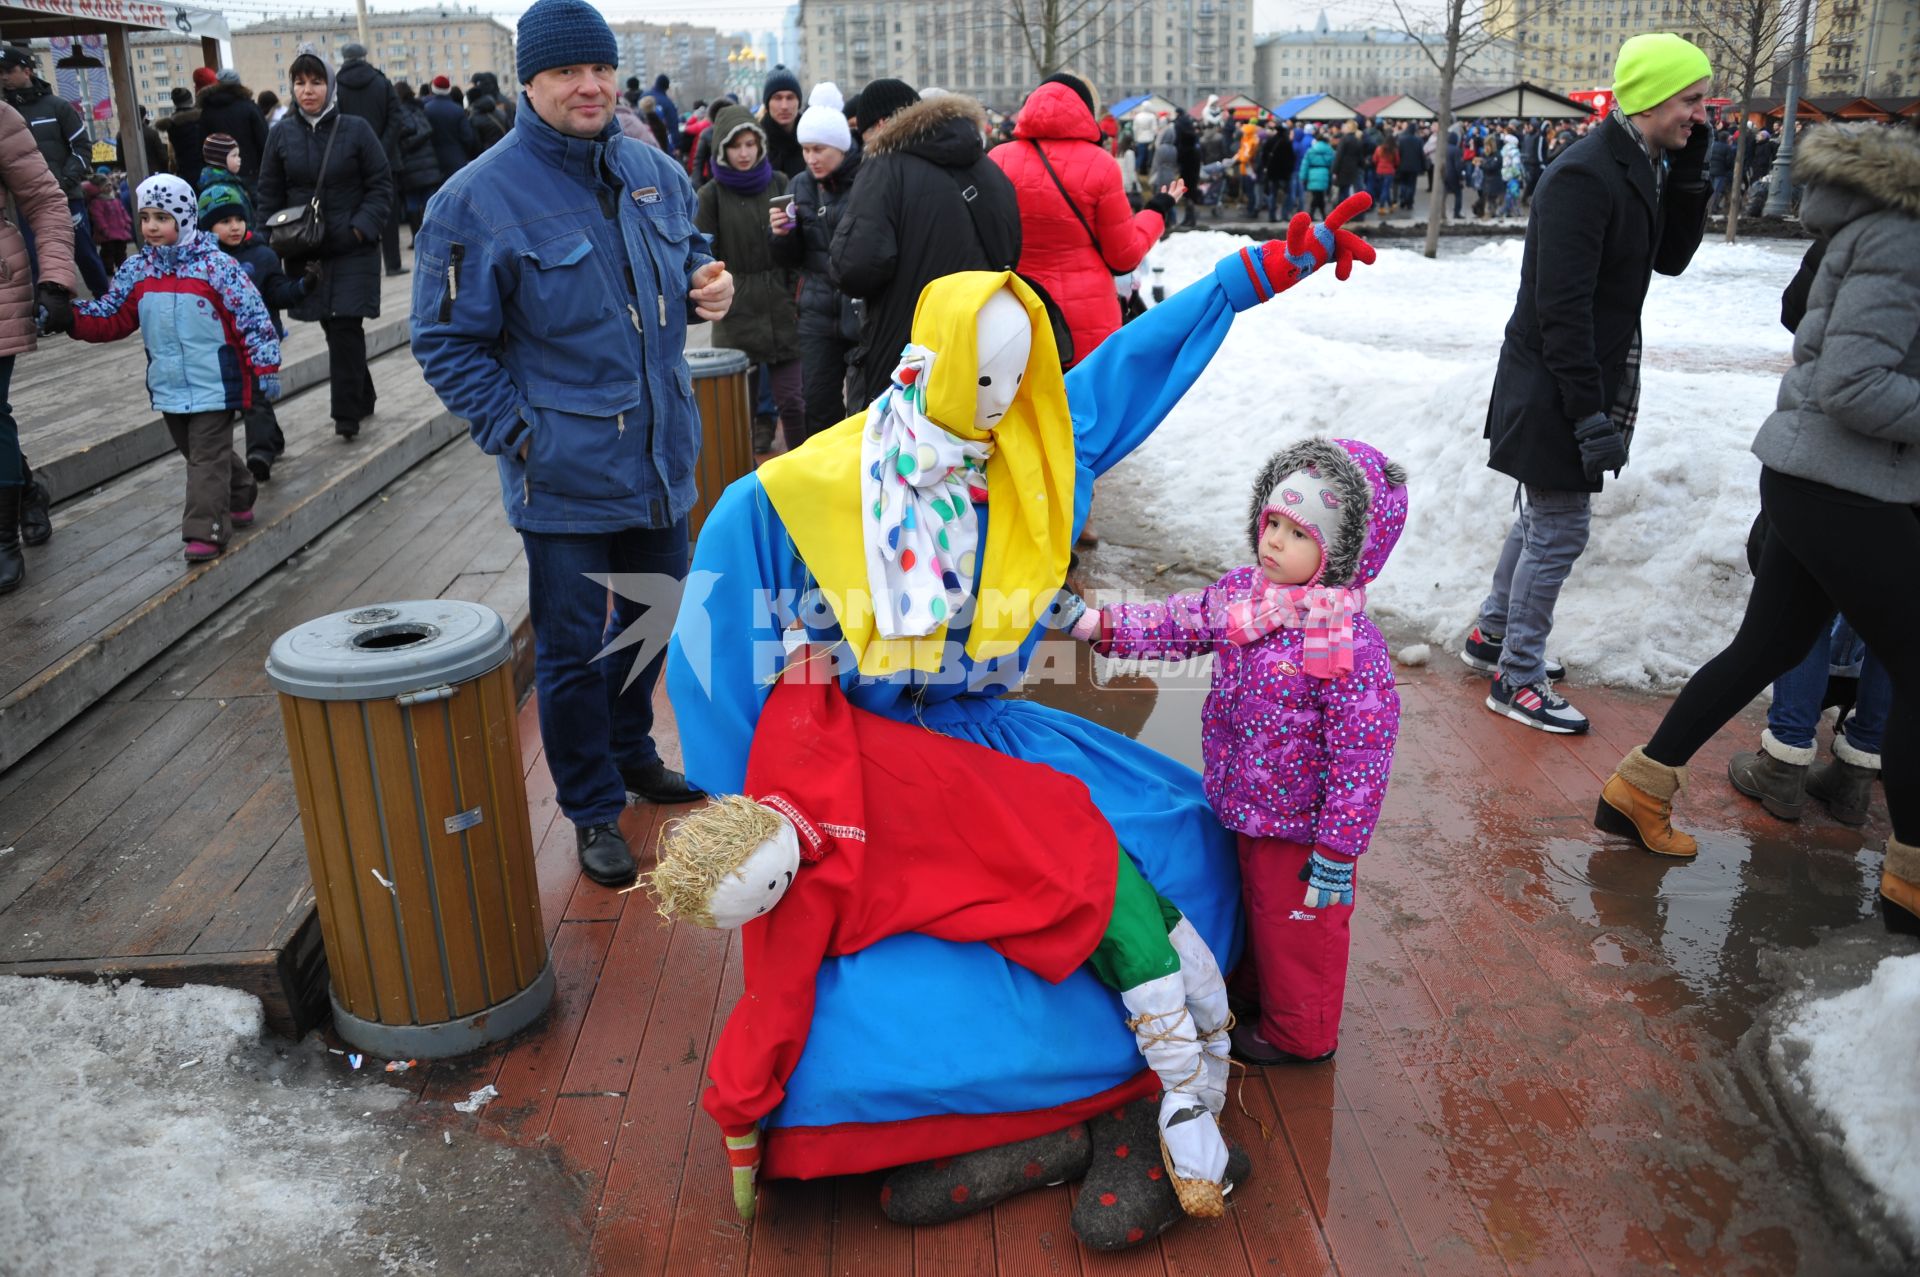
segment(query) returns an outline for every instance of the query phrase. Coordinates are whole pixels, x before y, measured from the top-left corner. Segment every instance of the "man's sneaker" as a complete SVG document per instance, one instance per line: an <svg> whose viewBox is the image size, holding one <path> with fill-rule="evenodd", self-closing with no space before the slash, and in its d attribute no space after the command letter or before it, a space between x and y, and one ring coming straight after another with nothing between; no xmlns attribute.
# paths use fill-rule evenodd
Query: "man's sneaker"
<svg viewBox="0 0 1920 1277"><path fill-rule="evenodd" d="M1547 678L1523 687L1514 687L1504 675L1494 679L1485 702L1487 709L1538 729L1556 734L1582 734L1589 730L1590 722L1553 690L1552 681Z"/></svg>
<svg viewBox="0 0 1920 1277"><path fill-rule="evenodd" d="M1503 649L1503 636L1485 634L1477 624L1470 632L1461 653L1462 660L1468 667L1484 673L1496 674ZM1547 657L1544 662L1547 679L1561 682L1567 676L1564 664L1554 657Z"/></svg>

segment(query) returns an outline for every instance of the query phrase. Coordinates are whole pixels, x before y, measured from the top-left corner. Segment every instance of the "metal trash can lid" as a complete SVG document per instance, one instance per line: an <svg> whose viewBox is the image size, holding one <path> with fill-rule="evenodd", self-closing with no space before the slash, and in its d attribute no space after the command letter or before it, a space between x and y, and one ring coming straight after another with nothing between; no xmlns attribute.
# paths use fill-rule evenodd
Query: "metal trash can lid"
<svg viewBox="0 0 1920 1277"><path fill-rule="evenodd" d="M441 685L457 684L490 672L508 659L512 645L506 623L492 608L469 602L445 599L395 602L355 608L314 619L282 634L272 645L266 664L267 677L280 692L315 700L374 700Z"/></svg>
<svg viewBox="0 0 1920 1277"><path fill-rule="evenodd" d="M705 378L723 376L747 371L750 365L746 354L740 350L728 348L708 348L684 352L693 378Z"/></svg>

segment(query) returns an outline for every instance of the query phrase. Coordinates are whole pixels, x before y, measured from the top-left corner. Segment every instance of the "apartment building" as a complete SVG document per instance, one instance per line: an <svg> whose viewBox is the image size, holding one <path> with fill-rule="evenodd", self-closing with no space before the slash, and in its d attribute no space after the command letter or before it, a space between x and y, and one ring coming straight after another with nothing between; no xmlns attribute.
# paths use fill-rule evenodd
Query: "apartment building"
<svg viewBox="0 0 1920 1277"><path fill-rule="evenodd" d="M394 80L406 80L419 89L441 74L464 88L475 71L493 71L508 94L516 91L512 30L499 20L480 13L450 8L370 13L367 38L368 60ZM287 69L304 43L311 43L337 65L346 44L361 43L354 15L347 13L273 19L232 32L233 59L244 83L256 91L272 88L284 98L288 89Z"/></svg>
<svg viewBox="0 0 1920 1277"><path fill-rule="evenodd" d="M696 100L713 98L730 87L728 54L744 42L744 37L708 27L631 21L611 23L619 46L619 79L623 85L628 76L639 76L644 87L650 87L657 75L668 74L673 98L684 108Z"/></svg>
<svg viewBox="0 0 1920 1277"><path fill-rule="evenodd" d="M1255 50L1256 99L1271 106L1306 93L1328 93L1350 104L1383 94L1407 94L1429 102L1437 98L1441 78L1427 49L1440 53L1444 43L1438 35L1425 35L1426 47L1403 30L1376 27L1345 30L1333 30L1324 11L1312 29L1261 36ZM1514 44L1502 39L1479 49L1456 78L1456 84L1505 85L1518 78Z"/></svg>
<svg viewBox="0 0 1920 1277"><path fill-rule="evenodd" d="M834 79L849 95L874 77L898 77L917 87L936 86L976 97L993 109L1013 110L1039 78L1028 44L1043 42L1045 30L1020 28L999 0L803 0L800 9L803 82ZM1105 102L1154 91L1184 102L1196 102L1209 93L1253 92L1252 0L1098 0L1083 6L1061 6L1077 16L1061 24L1059 64L1086 76Z"/></svg>
<svg viewBox="0 0 1920 1277"><path fill-rule="evenodd" d="M1809 79L1811 95L1850 95L1874 98L1899 98L1920 96L1920 0L1817 0L1818 10L1809 60Z"/></svg>

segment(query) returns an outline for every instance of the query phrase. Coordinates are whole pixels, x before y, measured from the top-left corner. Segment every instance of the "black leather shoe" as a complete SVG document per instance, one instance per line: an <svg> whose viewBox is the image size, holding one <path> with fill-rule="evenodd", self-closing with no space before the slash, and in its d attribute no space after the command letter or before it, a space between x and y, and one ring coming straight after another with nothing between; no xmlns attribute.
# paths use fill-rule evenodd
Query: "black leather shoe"
<svg viewBox="0 0 1920 1277"><path fill-rule="evenodd" d="M643 800L657 804L678 804L694 802L706 797L703 792L691 786L682 773L657 761L646 768L637 770L622 769L623 779L630 801Z"/></svg>
<svg viewBox="0 0 1920 1277"><path fill-rule="evenodd" d="M596 883L608 886L623 886L633 881L637 871L636 863L616 823L609 823L576 828L577 851L583 872Z"/></svg>
<svg viewBox="0 0 1920 1277"><path fill-rule="evenodd" d="M1249 1065L1268 1066L1299 1064L1315 1064L1332 1060L1335 1050L1315 1057L1303 1057L1274 1046L1259 1036L1251 1021L1244 1023L1236 1023L1230 1032L1230 1054L1233 1059Z"/></svg>
<svg viewBox="0 0 1920 1277"><path fill-rule="evenodd" d="M351 440L358 436L360 429L360 420L335 419L334 423L336 435L345 440Z"/></svg>

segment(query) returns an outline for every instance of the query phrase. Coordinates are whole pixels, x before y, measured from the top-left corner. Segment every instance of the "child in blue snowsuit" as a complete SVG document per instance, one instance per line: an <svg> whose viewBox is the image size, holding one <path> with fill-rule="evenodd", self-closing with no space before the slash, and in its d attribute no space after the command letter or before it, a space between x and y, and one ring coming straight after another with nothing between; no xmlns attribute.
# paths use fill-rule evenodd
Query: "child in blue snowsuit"
<svg viewBox="0 0 1920 1277"><path fill-rule="evenodd" d="M162 413L176 447L187 460L188 479L183 524L186 560L191 564L216 558L223 550L234 528L251 525L257 484L232 448L231 416L252 406L257 393L278 395L279 342L260 294L242 268L197 229L195 195L187 183L168 174L143 181L137 192L142 249L119 268L104 298L74 303L73 338L91 342L111 342L140 329L148 355L147 383L153 407Z"/></svg>
<svg viewBox="0 0 1920 1277"><path fill-rule="evenodd" d="M198 198L199 229L214 236L223 251L242 267L265 301L275 333L283 340L287 333L279 312L295 305L309 293L318 263L313 263L311 272L296 279L286 273L278 255L249 228L251 217L244 195L236 185L208 183ZM256 393L253 406L244 411L247 468L259 483L270 480L272 464L284 453L285 441L270 397Z"/></svg>

